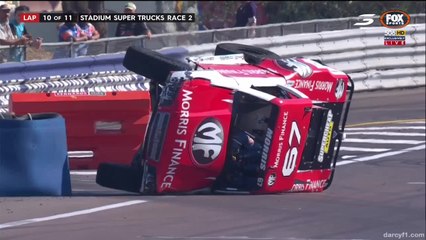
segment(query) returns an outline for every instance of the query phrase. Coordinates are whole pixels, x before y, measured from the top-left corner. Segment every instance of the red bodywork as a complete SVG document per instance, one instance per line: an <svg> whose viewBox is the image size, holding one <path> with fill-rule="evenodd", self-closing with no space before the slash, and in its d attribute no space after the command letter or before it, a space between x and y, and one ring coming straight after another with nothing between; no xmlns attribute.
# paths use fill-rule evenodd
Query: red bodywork
<svg viewBox="0 0 426 240"><path fill-rule="evenodd" d="M208 188L219 191L240 191L258 194L285 192L309 192L322 191L330 185L348 109L345 103L349 102L353 91L353 84L346 74L332 69L312 60L304 59L263 60L259 65L241 63L241 59L236 57L235 64L221 64L220 60L229 60L230 56L216 56L212 61L194 60L198 67L192 72L176 72L172 74L161 96L158 110L152 117L145 141L146 150L143 155L144 175L140 192L153 192L161 194L187 192ZM297 90L286 98L275 96L271 98L265 95L272 107L274 123L265 128L266 136L262 143L262 154L257 166L258 173L254 178L254 183L247 188L239 189L219 184L230 160L230 137L233 119L234 93L241 90L241 86L251 81L256 82L257 86L273 81ZM149 177L155 178L155 188L150 190L146 186ZM202 74L207 70L214 70L214 74ZM229 85L221 84L229 80ZM235 81L239 87L234 89ZM308 97L300 97L303 93ZM310 132L313 137L309 138Z"/></svg>

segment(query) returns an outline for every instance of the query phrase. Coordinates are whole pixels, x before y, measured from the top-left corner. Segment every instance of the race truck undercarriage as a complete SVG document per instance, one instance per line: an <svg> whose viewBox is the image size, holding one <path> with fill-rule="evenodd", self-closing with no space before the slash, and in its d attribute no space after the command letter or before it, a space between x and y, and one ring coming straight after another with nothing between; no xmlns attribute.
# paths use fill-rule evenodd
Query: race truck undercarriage
<svg viewBox="0 0 426 240"><path fill-rule="evenodd" d="M288 192L320 192L328 188L332 182L339 150L354 88L353 82L347 74L328 67L319 61L303 58L283 58L265 49L239 44L223 43L217 45L214 56L188 58L186 62L171 59L151 50L131 48L127 50L123 64L128 69L150 79L151 107L151 116L145 138L138 153L129 165L102 163L98 168L96 182L101 186L144 194L173 194L201 192L262 194Z"/></svg>

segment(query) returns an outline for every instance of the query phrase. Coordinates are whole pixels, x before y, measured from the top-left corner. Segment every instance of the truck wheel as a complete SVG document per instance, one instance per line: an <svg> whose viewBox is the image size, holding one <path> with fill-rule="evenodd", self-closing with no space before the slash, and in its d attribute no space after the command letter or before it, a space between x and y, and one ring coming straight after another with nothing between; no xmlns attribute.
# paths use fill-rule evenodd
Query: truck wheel
<svg viewBox="0 0 426 240"><path fill-rule="evenodd" d="M241 53L250 55L257 58L263 59L266 58L279 59L283 58L277 54L265 49L258 47L253 46L234 43L222 43L217 45L215 51L215 55L219 55L236 54Z"/></svg>
<svg viewBox="0 0 426 240"><path fill-rule="evenodd" d="M190 65L175 59L170 58L155 51L143 48L129 47L126 52L123 62L123 64L127 69L145 77L150 79L156 83L164 85L170 72L173 71L178 71L191 70Z"/></svg>
<svg viewBox="0 0 426 240"><path fill-rule="evenodd" d="M141 185L142 179L142 172L143 174L142 168L133 167L128 165L109 163L100 163L97 172L96 179L96 183L104 187L116 189L131 192L139 193Z"/></svg>

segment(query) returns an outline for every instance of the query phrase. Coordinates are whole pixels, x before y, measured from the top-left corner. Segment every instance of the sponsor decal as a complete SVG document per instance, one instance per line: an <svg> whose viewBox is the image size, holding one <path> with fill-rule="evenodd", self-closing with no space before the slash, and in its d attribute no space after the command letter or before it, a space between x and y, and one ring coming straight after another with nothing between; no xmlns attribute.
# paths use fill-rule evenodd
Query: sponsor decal
<svg viewBox="0 0 426 240"><path fill-rule="evenodd" d="M268 180L268 186L273 186L275 184L276 180L276 175L275 173L271 173L273 174L269 175Z"/></svg>
<svg viewBox="0 0 426 240"><path fill-rule="evenodd" d="M162 182L160 186L162 189L167 188L171 188L174 178L177 169L180 163L184 149L186 149L187 145L187 139L175 139L173 143L171 151L172 151L172 156L170 162L168 166L166 175L163 177ZM177 135L187 135L187 127L189 123L189 112L191 104L192 97L191 96L193 92L188 90L184 89L182 98L181 107L178 126L176 130Z"/></svg>
<svg viewBox="0 0 426 240"><path fill-rule="evenodd" d="M332 121L331 120L329 128L331 129L329 130L327 138L326 143L324 150L325 153L328 154L331 140L333 131L334 122Z"/></svg>
<svg viewBox="0 0 426 240"><path fill-rule="evenodd" d="M244 54L229 54L229 55L209 56L197 57L193 57L189 58L189 60L195 62L205 64L247 64L247 63L244 58Z"/></svg>
<svg viewBox="0 0 426 240"><path fill-rule="evenodd" d="M283 176L285 177L290 176L293 172L295 168L298 154L298 147L300 146L301 140L301 134L297 124L294 120L291 125L290 135L289 140L289 148L286 154L284 163L282 171ZM294 144L292 143L295 142Z"/></svg>
<svg viewBox="0 0 426 240"><path fill-rule="evenodd" d="M263 185L264 179L262 177L258 177L257 180L257 185L258 187L262 187Z"/></svg>
<svg viewBox="0 0 426 240"><path fill-rule="evenodd" d="M405 39L406 34L406 30L401 30L389 29L385 31L384 38L384 45L387 46L405 46L406 44L406 37Z"/></svg>
<svg viewBox="0 0 426 240"><path fill-rule="evenodd" d="M270 147L272 140L273 131L269 128L267 128L266 134L262 151L260 166L260 169L264 171L266 168L267 161ZM263 182L263 179L262 180Z"/></svg>
<svg viewBox="0 0 426 240"><path fill-rule="evenodd" d="M186 135L187 133L187 128L189 121L189 116L190 112L189 111L192 98L192 96L191 98L192 92L184 89L183 92L183 97L181 105L181 109L179 118L179 122L177 128L177 134L180 135Z"/></svg>
<svg viewBox="0 0 426 240"><path fill-rule="evenodd" d="M410 23L411 19L409 14L401 10L389 10L391 11L384 12L380 17L380 21L381 23L384 27L397 29L398 28L402 28L406 26Z"/></svg>
<svg viewBox="0 0 426 240"><path fill-rule="evenodd" d="M324 156L325 148L327 144L329 145L329 143L326 142L329 141L328 136L331 135L332 129L330 127L332 120L333 115L331 110L329 110L327 115L327 119L323 135L321 145L319 154L318 158L318 162L323 162L324 158Z"/></svg>
<svg viewBox="0 0 426 240"><path fill-rule="evenodd" d="M317 68L320 69L324 69L329 71L332 75L339 76L347 76L344 72L340 71L324 65L316 61L309 59L303 59L304 62L311 64Z"/></svg>
<svg viewBox="0 0 426 240"><path fill-rule="evenodd" d="M326 185L327 184L327 180L316 180L312 181L308 179L307 182L304 182L296 180L297 183L293 184L293 185L290 191L292 192L311 191L319 191L323 189Z"/></svg>
<svg viewBox="0 0 426 240"><path fill-rule="evenodd" d="M178 93L181 88L182 83L185 81L184 77L170 77L166 83L166 84L161 92L160 97L159 104L162 106L168 106L172 105L177 96Z"/></svg>
<svg viewBox="0 0 426 240"><path fill-rule="evenodd" d="M283 146L284 146L284 139L287 123L288 116L288 112L284 112L283 117L283 119L280 133L278 139L278 145L277 154L274 159L274 165L270 167L273 169L279 168L278 167L279 163L281 159Z"/></svg>
<svg viewBox="0 0 426 240"><path fill-rule="evenodd" d="M287 82L286 82L289 87L294 87L295 83L295 81L293 80L287 80Z"/></svg>
<svg viewBox="0 0 426 240"><path fill-rule="evenodd" d="M344 82L343 79L338 79L337 85L335 91L335 95L336 99L340 99L343 95L345 88Z"/></svg>
<svg viewBox="0 0 426 240"><path fill-rule="evenodd" d="M288 69L292 70L298 73L302 78L306 78L312 75L313 71L311 67L308 65L293 58L288 58L290 59L282 59L276 60L277 64L282 67Z"/></svg>
<svg viewBox="0 0 426 240"><path fill-rule="evenodd" d="M186 149L187 144L187 140L183 140L175 139L172 150L172 155L171 160L168 166L167 172L163 179L162 178L161 188L171 188L177 168L180 164L180 163L182 156L183 150Z"/></svg>
<svg viewBox="0 0 426 240"><path fill-rule="evenodd" d="M265 75L270 73L266 70L260 69L217 69L218 72L225 75L243 75L247 76L254 75Z"/></svg>
<svg viewBox="0 0 426 240"><path fill-rule="evenodd" d="M83 91L79 92L61 92L57 91L59 92L54 92L54 96L60 97L63 96L105 96L108 94L105 92L87 92Z"/></svg>
<svg viewBox="0 0 426 240"><path fill-rule="evenodd" d="M295 83L294 88L299 89L307 89L310 91L316 90L320 91L324 91L328 93L330 93L332 89L333 85L333 82L322 81L316 80L295 80Z"/></svg>
<svg viewBox="0 0 426 240"><path fill-rule="evenodd" d="M210 118L203 121L196 130L195 133L192 145L192 154L194 159L197 164L204 165L209 164L215 160L219 155L222 149L224 139L224 135L222 126L218 120Z"/></svg>

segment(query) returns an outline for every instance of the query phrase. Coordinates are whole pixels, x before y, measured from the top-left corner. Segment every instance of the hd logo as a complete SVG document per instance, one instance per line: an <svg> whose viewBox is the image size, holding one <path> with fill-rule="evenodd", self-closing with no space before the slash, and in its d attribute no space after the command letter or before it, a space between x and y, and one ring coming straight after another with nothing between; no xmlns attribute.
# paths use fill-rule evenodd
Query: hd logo
<svg viewBox="0 0 426 240"><path fill-rule="evenodd" d="M390 29L385 31L385 36L406 36L406 30L396 30Z"/></svg>

